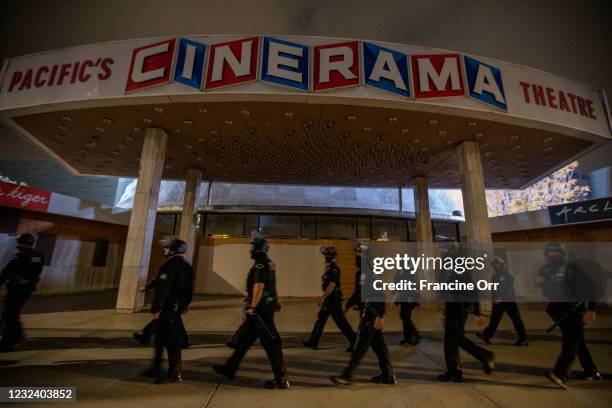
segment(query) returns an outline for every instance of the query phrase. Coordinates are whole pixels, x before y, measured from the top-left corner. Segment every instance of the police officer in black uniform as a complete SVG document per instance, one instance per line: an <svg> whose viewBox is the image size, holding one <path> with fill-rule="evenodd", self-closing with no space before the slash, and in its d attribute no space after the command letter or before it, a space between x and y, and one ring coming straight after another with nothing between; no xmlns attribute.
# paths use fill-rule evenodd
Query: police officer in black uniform
<svg viewBox="0 0 612 408"><path fill-rule="evenodd" d="M577 355L583 371L575 378L585 380L598 380L602 378L586 344L584 326L592 323L596 316L595 310L596 302L573 299L572 293L577 283L580 266L578 261L568 262L566 249L561 243L548 243L545 248L545 255L548 261L540 270L536 279L536 283L542 290L544 295L550 299L550 303L546 307L547 312L560 328L562 339L562 349L552 372L547 373L547 378L561 389L566 389L572 365Z"/></svg>
<svg viewBox="0 0 612 408"><path fill-rule="evenodd" d="M400 291L396 297L395 304L399 306L399 316L402 321L403 334L403 338L400 342L400 345L409 346L413 346L418 344L420 340L420 336L418 331L412 320L412 311L418 306L418 302L416 302L416 295L408 293L408 291ZM396 274L395 281L399 282L403 280L414 281L415 275L411 274L409 270L399 269Z"/></svg>
<svg viewBox="0 0 612 408"><path fill-rule="evenodd" d="M152 319L142 330L142 332L134 332L133 336L142 346L146 346L150 345L155 332L155 326L157 322L157 319ZM179 328L181 337L181 348L185 349L191 346L188 334L185 328L183 321L181 316L179 324L180 324ZM146 285L145 290L146 291L153 289L157 286L160 274L160 273L150 282Z"/></svg>
<svg viewBox="0 0 612 408"><path fill-rule="evenodd" d="M476 332L477 337L481 338L485 343L490 344L490 339L494 334L502 318L504 313L507 313L511 320L517 335L517 341L513 344L516 346L528 345L527 334L520 313L516 299L514 288L514 280L507 267L505 260L498 256L493 256L491 262L494 272L490 280L499 284L497 290L493 292L493 304L491 316L489 323L482 333Z"/></svg>
<svg viewBox="0 0 612 408"><path fill-rule="evenodd" d="M151 309L155 322L155 350L153 367L146 371L144 376L155 377L158 384L169 382L177 383L183 381L181 354L181 315L186 312L192 299L193 277L193 271L191 265L181 256L186 252L187 246L185 242L179 239L172 239L165 244L164 253L167 259L160 269L155 288L155 293ZM169 370L165 376L161 372L163 348L167 350Z"/></svg>
<svg viewBox="0 0 612 408"><path fill-rule="evenodd" d="M43 268L43 255L33 249L35 239L32 234L24 233L17 240L17 252L0 274L0 287L6 282L6 294L1 315L0 328L1 341L0 346L0 351L11 351L14 345L20 342L24 338L20 318L21 310L35 289Z"/></svg>
<svg viewBox="0 0 612 408"><path fill-rule="evenodd" d="M441 382L463 382L463 373L461 369L460 348L469 353L481 363L486 374L491 374L494 368L494 353L478 346L465 336L465 323L469 314L474 314L477 324L482 325L484 321L480 314L480 306L476 294L463 292L447 292L444 313L445 318L444 333L444 348L446 367L446 372L437 376ZM441 281L452 282L459 280L466 282L470 282L472 278L468 270L462 274L458 274L452 269L442 269L440 276ZM444 257L459 257L459 248L456 242L449 240L445 242L445 252Z"/></svg>
<svg viewBox="0 0 612 408"><path fill-rule="evenodd" d="M357 334L352 329L343 312L342 303L342 292L340 286L340 268L335 264L336 250L334 247L321 247L321 252L325 259L326 266L324 274L322 276L322 289L324 293L318 302L320 309L317 319L308 340L304 341L303 345L313 349L317 349L326 322L330 314L338 327L350 343L346 351L350 351L354 343Z"/></svg>
<svg viewBox="0 0 612 408"><path fill-rule="evenodd" d="M348 365L344 371L340 376L331 376L330 379L335 385L350 385L354 370L358 367L370 346L378 358L381 374L371 378L371 382L382 384L396 384L397 382L382 331L384 322L385 306L385 302L362 302L361 295L361 286L366 277L360 274L358 282L346 308L355 307L360 311L361 317L357 334L354 346L351 351L351 357ZM361 266L362 245L360 244L356 249L356 262Z"/></svg>
<svg viewBox="0 0 612 408"><path fill-rule="evenodd" d="M216 364L212 366L215 372L233 380L242 360L250 348L258 338L266 353L274 374L274 379L265 383L266 388L273 389L287 389L290 385L282 350L282 342L274 321L274 313L280 310L276 288L276 283L274 266L267 255L269 246L266 240L259 233L253 233L251 257L255 261L247 277L247 307L245 320L234 335L232 345L234 349L233 353L223 365Z"/></svg>
<svg viewBox="0 0 612 408"><path fill-rule="evenodd" d="M354 287L352 295L350 296L345 305L344 309L345 315L351 308L358 309L361 302L361 290L362 278L361 273L362 247L362 243L358 243L354 248L355 258L355 264L356 270L354 278Z"/></svg>

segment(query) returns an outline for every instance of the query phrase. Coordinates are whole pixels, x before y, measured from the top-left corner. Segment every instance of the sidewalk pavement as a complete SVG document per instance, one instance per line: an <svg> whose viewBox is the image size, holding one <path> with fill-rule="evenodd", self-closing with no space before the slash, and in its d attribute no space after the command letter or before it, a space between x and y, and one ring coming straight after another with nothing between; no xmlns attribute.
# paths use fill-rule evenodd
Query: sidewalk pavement
<svg viewBox="0 0 612 408"><path fill-rule="evenodd" d="M422 406L443 407L612 407L612 391L610 374L603 381L589 382L573 381L567 391L555 389L544 376L554 363L560 349L559 332L544 333L551 322L543 311L525 309L523 316L532 342L526 347L513 347L514 335L508 318L504 318L492 345L485 347L496 353L496 371L491 377L484 374L476 361L462 352L466 381L462 383L439 383L436 376L444 371L442 343L442 313L426 307L418 308L413 316L424 338L417 347L400 347L401 327L396 306L388 305L385 321L385 336L399 380L396 386L371 384L369 378L379 373L375 355L370 351L356 373L355 384L349 387L335 387L327 377L340 373L348 361L347 343L330 319L318 350L305 349L301 344L312 327L317 313L316 303L311 299L283 299L283 310L277 316L277 324L282 336L292 386L290 390L265 390L262 383L272 377L265 353L258 345L248 353L235 381L224 379L212 372L211 364L222 362L232 351L223 345L240 323L241 298L205 297L195 301L184 319L194 345L183 352L185 382L181 384L155 385L139 373L150 365L153 349L137 346L130 333L140 330L150 319L148 313L118 314L111 309L92 306L90 311L83 307L46 313L39 303L22 317L28 338L12 352L0 354L0 386L77 386L77 406L98 407L267 407L418 407ZM590 348L601 372L612 373L612 316L601 315L587 333ZM358 320L357 312L349 312L349 320L355 328ZM477 329L470 320L467 327L471 339L478 341L472 332ZM59 404L53 406L76 406L72 403Z"/></svg>

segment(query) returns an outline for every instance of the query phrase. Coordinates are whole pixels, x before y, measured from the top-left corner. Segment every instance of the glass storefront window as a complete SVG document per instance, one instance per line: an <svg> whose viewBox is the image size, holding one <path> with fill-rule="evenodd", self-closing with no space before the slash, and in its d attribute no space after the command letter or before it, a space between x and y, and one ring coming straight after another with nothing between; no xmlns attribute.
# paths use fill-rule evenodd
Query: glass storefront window
<svg viewBox="0 0 612 408"><path fill-rule="evenodd" d="M379 239L383 240L385 239L391 241L407 241L408 237L407 223L405 219L376 218L372 218L372 238L375 240Z"/></svg>
<svg viewBox="0 0 612 408"><path fill-rule="evenodd" d="M321 216L317 216L317 237L321 239L356 239L356 217Z"/></svg>
<svg viewBox="0 0 612 408"><path fill-rule="evenodd" d="M453 223L446 222L434 221L433 224L433 232L434 236L442 236L453 239L456 241L460 241L457 232L457 224Z"/></svg>
<svg viewBox="0 0 612 408"><path fill-rule="evenodd" d="M302 224L301 227L301 238L306 239L316 239L317 235L316 234L316 216L302 216L301 219Z"/></svg>
<svg viewBox="0 0 612 408"><path fill-rule="evenodd" d="M416 230L416 221L406 219L396 218L360 216L310 215L278 214L200 214L203 221L204 233L208 236L234 236L241 237L250 236L251 232L259 229L266 236L271 238L308 239L336 239L385 240L404 242L408 240L413 242L417 241ZM163 228L164 233L169 235L178 233L180 226L180 214L158 214L157 228ZM457 224L452 222L433 221L433 234L447 237L459 240Z"/></svg>
<svg viewBox="0 0 612 408"><path fill-rule="evenodd" d="M264 235L268 237L287 238L298 238L300 235L300 216L294 215L260 215L260 226Z"/></svg>
<svg viewBox="0 0 612 408"><path fill-rule="evenodd" d="M357 238L360 239L370 240L371 238L370 219L369 217L358 217L357 220Z"/></svg>
<svg viewBox="0 0 612 408"><path fill-rule="evenodd" d="M412 220L408 220L409 236L409 241L411 242L415 242L417 241L416 230L416 222Z"/></svg>
<svg viewBox="0 0 612 408"><path fill-rule="evenodd" d="M177 221L176 220L177 217L180 217L180 214L175 214L164 213L160 214L157 214L155 225L155 230L163 235L174 235L176 231L180 228L176 226Z"/></svg>
<svg viewBox="0 0 612 408"><path fill-rule="evenodd" d="M244 230L246 235L250 236L251 232L253 231L257 231L259 227L259 215L253 214L249 214L245 215L245 226Z"/></svg>
<svg viewBox="0 0 612 408"><path fill-rule="evenodd" d="M246 235L244 229L244 214L207 214L206 221L205 232L207 236L242 236Z"/></svg>

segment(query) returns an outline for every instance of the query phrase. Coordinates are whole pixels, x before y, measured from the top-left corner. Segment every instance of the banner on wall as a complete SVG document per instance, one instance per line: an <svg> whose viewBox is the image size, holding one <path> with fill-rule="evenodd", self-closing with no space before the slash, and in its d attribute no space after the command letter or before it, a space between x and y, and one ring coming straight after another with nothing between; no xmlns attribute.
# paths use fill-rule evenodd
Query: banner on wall
<svg viewBox="0 0 612 408"><path fill-rule="evenodd" d="M552 225L556 225L597 221L608 220L612 220L612 197L569 203L548 207L550 221Z"/></svg>
<svg viewBox="0 0 612 408"><path fill-rule="evenodd" d="M526 67L476 56L400 44L316 37L273 36L190 36L184 37L131 40L82 46L12 58L5 61L0 77L0 111L23 107L62 102L140 96L173 96L215 93L284 94L314 93L357 98L415 102L445 107L490 112L562 126L609 138L611 134L609 112L604 92L555 75Z"/></svg>
<svg viewBox="0 0 612 408"><path fill-rule="evenodd" d="M0 206L4 206L30 210L47 213L52 193L47 191L38 189L0 181Z"/></svg>

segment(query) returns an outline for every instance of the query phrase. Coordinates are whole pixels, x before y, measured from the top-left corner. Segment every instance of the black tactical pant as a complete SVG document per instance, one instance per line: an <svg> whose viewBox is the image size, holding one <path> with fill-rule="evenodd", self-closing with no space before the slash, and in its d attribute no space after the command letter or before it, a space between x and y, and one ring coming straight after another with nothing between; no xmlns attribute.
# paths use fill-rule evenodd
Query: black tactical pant
<svg viewBox="0 0 612 408"><path fill-rule="evenodd" d="M20 317L21 310L35 289L30 285L15 285L8 288L4 301L2 312L0 328L1 327L2 346L7 347L11 346L21 341L23 337L23 332Z"/></svg>
<svg viewBox="0 0 612 408"><path fill-rule="evenodd" d="M227 361L224 366L228 372L233 373L237 371L242 360L250 348L258 338L266 353L276 380L282 382L287 381L287 372L282 350L282 342L274 321L274 301L268 304L262 305L257 307L255 315L247 314L245 320L238 329L233 338L234 351ZM266 302L263 298L260 303Z"/></svg>
<svg viewBox="0 0 612 408"><path fill-rule="evenodd" d="M146 344L150 344L152 338L155 333L155 327L157 320L153 319L144 327L142 331L142 335L143 339ZM187 333L181 316L179 319L179 334L181 338L181 345L189 344L189 338Z"/></svg>
<svg viewBox="0 0 612 408"><path fill-rule="evenodd" d="M163 350L166 348L168 360L168 376L175 377L182 373L181 348L181 331L182 321L180 313L163 313L162 311L154 326L155 337L154 368L161 373L161 368L163 357Z"/></svg>
<svg viewBox="0 0 612 408"><path fill-rule="evenodd" d="M527 334L522 320L520 314L517 302L493 302L491 317L488 325L485 329L483 334L485 338L492 338L503 316L504 312L508 314L512 322L519 341L527 340Z"/></svg>
<svg viewBox="0 0 612 408"><path fill-rule="evenodd" d="M559 325L561 331L562 341L562 350L557 360L553 371L557 376L566 380L569 378L571 367L577 355L581 365L586 373L593 374L598 371L586 343L585 338L584 324L582 320L582 314L575 310L566 317ZM551 313L547 308L547 310L553 319L558 320L563 315L562 310L555 314L555 310Z"/></svg>
<svg viewBox="0 0 612 408"><path fill-rule="evenodd" d="M382 375L387 378L394 378L394 371L390 359L388 350L381 330L375 330L373 326L375 316L369 316L366 312L362 312L362 316L358 330L356 341L351 354L351 358L348 366L343 373L343 377L351 379L354 371L358 366L367 352L370 345L377 356Z"/></svg>
<svg viewBox="0 0 612 408"><path fill-rule="evenodd" d="M326 298L318 314L318 317L308 340L309 345L314 348L318 347L318 345L328 318L331 315L337 326L348 340L351 346L355 341L356 335L346 318L342 308L341 295L340 293L333 293Z"/></svg>
<svg viewBox="0 0 612 408"><path fill-rule="evenodd" d="M417 307L417 303L413 302L400 302L399 305L400 311L399 315L402 321L403 325L403 337L404 341L415 341L420 336L411 318L412 311Z"/></svg>
<svg viewBox="0 0 612 408"><path fill-rule="evenodd" d="M447 373L453 375L461 371L461 363L459 351L460 347L481 362L483 362L492 357L492 353L484 348L478 346L466 337L464 328L468 313L466 312L462 303L458 302L447 302L445 305L445 320L444 343L445 360L447 368Z"/></svg>

